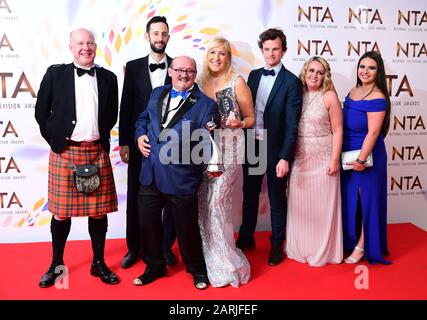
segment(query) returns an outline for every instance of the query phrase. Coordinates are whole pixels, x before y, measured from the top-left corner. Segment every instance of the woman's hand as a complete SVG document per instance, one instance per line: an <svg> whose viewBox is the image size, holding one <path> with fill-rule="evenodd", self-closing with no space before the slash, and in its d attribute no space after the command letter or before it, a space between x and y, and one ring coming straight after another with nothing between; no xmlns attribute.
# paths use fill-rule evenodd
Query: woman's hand
<svg viewBox="0 0 427 320"><path fill-rule="evenodd" d="M353 170L356 171L362 171L366 169L365 165L358 163L360 162L354 161L350 163L353 167Z"/></svg>
<svg viewBox="0 0 427 320"><path fill-rule="evenodd" d="M228 117L225 125L227 126L225 127L233 128L233 129L237 128L241 128L242 126L242 121L237 117L233 111L231 111Z"/></svg>
<svg viewBox="0 0 427 320"><path fill-rule="evenodd" d="M329 163L328 170L328 175L334 175L338 173L340 169L340 166L339 161L333 160L332 159Z"/></svg>

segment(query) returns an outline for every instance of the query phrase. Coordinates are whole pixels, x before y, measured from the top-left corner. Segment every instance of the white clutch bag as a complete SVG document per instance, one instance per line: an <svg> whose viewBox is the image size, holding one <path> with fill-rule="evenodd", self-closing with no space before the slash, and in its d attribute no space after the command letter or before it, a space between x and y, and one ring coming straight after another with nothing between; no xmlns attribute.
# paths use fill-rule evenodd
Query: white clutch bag
<svg viewBox="0 0 427 320"><path fill-rule="evenodd" d="M361 150L359 149L360 150L355 150L343 152L341 154L341 161L343 169L344 170L352 170L353 166L352 165L348 165L345 163L350 163L354 161L358 158L359 155ZM372 167L373 165L373 158L372 153L370 153L367 158L365 164L364 162L365 167Z"/></svg>

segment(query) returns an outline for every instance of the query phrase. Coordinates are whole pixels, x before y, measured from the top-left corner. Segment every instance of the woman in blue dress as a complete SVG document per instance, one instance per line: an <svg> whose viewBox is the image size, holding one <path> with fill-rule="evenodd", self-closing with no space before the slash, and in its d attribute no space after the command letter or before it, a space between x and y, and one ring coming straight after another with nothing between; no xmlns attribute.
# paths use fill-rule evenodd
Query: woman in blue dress
<svg viewBox="0 0 427 320"><path fill-rule="evenodd" d="M343 151L360 150L358 158L350 163L354 169L341 171L342 210L343 218L344 251L353 253L344 261L350 264L358 263L364 256L371 264L380 263L387 264L391 263L383 258L388 254L387 241L387 157L384 139L388 131L390 119L390 101L386 83L384 65L381 55L373 50L362 55L357 65L357 83L345 99L343 113L344 136L343 141ZM365 163L371 152L373 157L373 167L366 167Z"/></svg>

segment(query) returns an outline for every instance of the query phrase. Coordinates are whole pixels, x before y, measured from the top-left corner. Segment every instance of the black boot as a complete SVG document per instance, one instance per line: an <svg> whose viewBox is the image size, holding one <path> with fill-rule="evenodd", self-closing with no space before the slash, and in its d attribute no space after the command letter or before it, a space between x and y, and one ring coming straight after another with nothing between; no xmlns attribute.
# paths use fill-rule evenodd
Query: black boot
<svg viewBox="0 0 427 320"><path fill-rule="evenodd" d="M93 260L90 271L90 274L97 277L100 277L102 282L109 284L115 284L119 283L119 279L108 267L105 263L104 259L104 255L105 241L108 223L107 217L105 215L104 218L96 219L89 217L89 232L91 239L92 243L93 255Z"/></svg>
<svg viewBox="0 0 427 320"><path fill-rule="evenodd" d="M39 285L42 289L54 285L55 281L58 276L62 274L64 266L63 256L64 252L65 244L70 230L71 224L71 219L64 220L58 221L53 216L51 222L52 244L52 249L53 255L51 264L48 270L41 278Z"/></svg>

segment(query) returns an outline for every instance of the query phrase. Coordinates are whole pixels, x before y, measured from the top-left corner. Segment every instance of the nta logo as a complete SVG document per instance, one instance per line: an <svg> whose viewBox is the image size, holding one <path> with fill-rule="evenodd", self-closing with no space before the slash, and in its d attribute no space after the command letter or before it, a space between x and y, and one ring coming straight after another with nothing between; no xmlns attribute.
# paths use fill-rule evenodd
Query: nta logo
<svg viewBox="0 0 427 320"><path fill-rule="evenodd" d="M402 146L399 148L393 145L392 160L396 160L398 158L401 160L424 160L424 157L421 149L420 146Z"/></svg>
<svg viewBox="0 0 427 320"><path fill-rule="evenodd" d="M300 55L302 50L303 50L309 55L323 55L328 52L332 57L333 55L332 49L328 41L318 40L307 40L306 46L302 41L298 40L297 54Z"/></svg>
<svg viewBox="0 0 427 320"><path fill-rule="evenodd" d="M11 122L12 121L8 121L8 122L4 128L4 130L2 129L4 122L0 120L0 137L5 139L6 135L11 134L15 136L15 137L19 137L17 132Z"/></svg>
<svg viewBox="0 0 427 320"><path fill-rule="evenodd" d="M406 14L404 11L398 10L398 25L401 25L403 20L408 26L419 26L423 23L427 22L427 13L425 10L424 12L420 11L409 11L411 10L406 11Z"/></svg>
<svg viewBox="0 0 427 320"><path fill-rule="evenodd" d="M414 131L419 129L426 130L426 127L423 120L422 116L401 116L403 117L394 116L393 126L393 130L397 130L398 126L399 127L403 130L408 131L406 130Z"/></svg>
<svg viewBox="0 0 427 320"><path fill-rule="evenodd" d="M16 98L19 92L29 92L34 99L36 96L32 88L30 83L27 78L24 72L22 72L21 75L18 80L11 98ZM0 71L0 75L2 90L2 98L7 98L6 82L6 78L10 78L14 76L14 74L12 73L1 73Z"/></svg>
<svg viewBox="0 0 427 320"><path fill-rule="evenodd" d="M16 205L20 207L21 208L23 207L18 197L14 191L10 197L8 192L0 192L0 209L5 209L5 208L9 209L12 205Z"/></svg>
<svg viewBox="0 0 427 320"><path fill-rule="evenodd" d="M298 6L298 21L301 21L302 16L305 16L308 21L311 22L323 22L326 20L330 20L330 22L334 22L334 20L330 10L329 7L323 8L325 7L319 6L309 6L307 10L305 10L300 6ZM315 15L311 15L315 13Z"/></svg>
<svg viewBox="0 0 427 320"><path fill-rule="evenodd" d="M427 51L426 44L424 43L409 42L403 43L397 42L396 45L396 53L397 57L400 57L401 53L407 57L407 58L411 57L412 58L419 58L422 56L427 57Z"/></svg>
<svg viewBox="0 0 427 320"><path fill-rule="evenodd" d="M358 56L360 56L366 52L369 51L376 51L380 53L381 53L379 46L375 40L375 42L367 41L358 41L354 43L350 41L348 41L347 46L347 56L350 56L352 51Z"/></svg>
<svg viewBox="0 0 427 320"><path fill-rule="evenodd" d="M14 50L9 40L6 35L7 34L3 34L3 35L0 39L0 50L5 47L5 48L9 48L10 51L14 51Z"/></svg>
<svg viewBox="0 0 427 320"><path fill-rule="evenodd" d="M12 12L6 1L7 0L0 0L0 10L2 9L6 9L9 13L13 13Z"/></svg>
<svg viewBox="0 0 427 320"><path fill-rule="evenodd" d="M21 173L21 171L18 166L16 162L13 157L8 158L0 156L0 174L3 173L9 173L9 171L14 170L18 173ZM6 165L3 164L6 163Z"/></svg>
<svg viewBox="0 0 427 320"><path fill-rule="evenodd" d="M380 13L377 9L373 9L365 7L360 7L362 8L355 9L349 8L348 22L352 24L353 20L357 21L360 24L373 24L374 22L378 22L381 24L383 24Z"/></svg>
<svg viewBox="0 0 427 320"><path fill-rule="evenodd" d="M391 191L394 191L395 188L401 190L415 190L413 189L417 188L422 191L422 185L420 180L418 176L403 176L397 177L397 178L392 176L391 179Z"/></svg>
<svg viewBox="0 0 427 320"><path fill-rule="evenodd" d="M414 95L412 90L408 79L406 75L404 75L398 86L398 88L396 92L393 91L393 81L398 79L398 75L386 75L387 84L389 93L390 96L394 96L397 97L403 92L407 92L412 98Z"/></svg>

